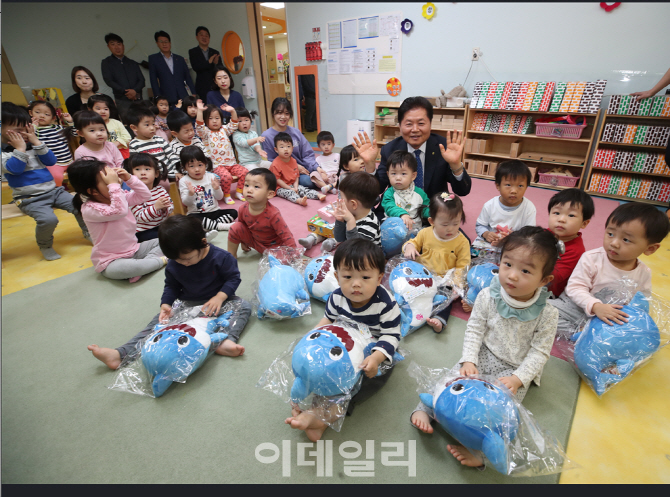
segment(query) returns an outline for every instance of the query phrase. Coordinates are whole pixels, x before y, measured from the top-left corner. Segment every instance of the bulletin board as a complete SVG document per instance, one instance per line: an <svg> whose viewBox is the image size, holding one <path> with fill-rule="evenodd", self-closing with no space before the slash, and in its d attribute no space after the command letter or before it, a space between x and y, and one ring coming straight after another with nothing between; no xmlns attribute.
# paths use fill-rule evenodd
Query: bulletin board
<svg viewBox="0 0 670 497"><path fill-rule="evenodd" d="M396 11L361 17L345 18L338 20L329 21L322 31L326 36L324 40L328 79L328 90L330 94L387 94L386 83L391 77L400 78L402 55L402 34L399 23L404 19L400 11Z"/></svg>

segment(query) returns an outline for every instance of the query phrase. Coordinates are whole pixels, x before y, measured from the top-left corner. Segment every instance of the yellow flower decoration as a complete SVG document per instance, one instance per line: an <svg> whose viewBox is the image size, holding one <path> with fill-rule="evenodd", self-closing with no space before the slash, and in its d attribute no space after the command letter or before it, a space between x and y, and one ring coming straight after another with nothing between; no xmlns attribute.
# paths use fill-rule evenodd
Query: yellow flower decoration
<svg viewBox="0 0 670 497"><path fill-rule="evenodd" d="M422 13L423 17L429 20L433 17L436 11L436 7L435 6L432 2L427 2L429 3L424 4L422 8Z"/></svg>

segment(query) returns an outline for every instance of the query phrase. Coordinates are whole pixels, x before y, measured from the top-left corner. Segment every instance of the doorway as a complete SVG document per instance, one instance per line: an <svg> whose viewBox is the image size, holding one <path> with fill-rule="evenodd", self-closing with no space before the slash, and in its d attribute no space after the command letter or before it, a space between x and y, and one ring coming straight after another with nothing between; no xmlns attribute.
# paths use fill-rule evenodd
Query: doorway
<svg viewBox="0 0 670 497"><path fill-rule="evenodd" d="M297 114L298 120L298 127L310 143L316 143L316 138L321 128L320 123L319 93L318 78L318 66L314 65L296 66L294 69L294 76L297 83L297 100L300 110Z"/></svg>

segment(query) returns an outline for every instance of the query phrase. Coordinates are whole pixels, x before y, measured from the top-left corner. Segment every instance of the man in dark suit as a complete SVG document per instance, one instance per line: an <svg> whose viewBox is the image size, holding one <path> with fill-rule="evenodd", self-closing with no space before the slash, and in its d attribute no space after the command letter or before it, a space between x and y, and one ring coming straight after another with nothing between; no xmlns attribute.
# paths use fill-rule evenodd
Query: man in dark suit
<svg viewBox="0 0 670 497"><path fill-rule="evenodd" d="M223 65L220 54L216 49L209 47L210 37L209 30L203 26L196 27L196 38L198 42L198 46L189 50L189 58L191 66L196 73L195 90L199 97L206 103L206 96L208 92L212 90L214 77L217 69L223 69Z"/></svg>
<svg viewBox="0 0 670 497"><path fill-rule="evenodd" d="M157 31L154 36L160 52L149 56L148 60L149 64L150 80L154 97L160 95L166 97L171 106L175 105L179 100L188 96L186 85L190 89L191 93L196 93L190 73L184 58L176 54L171 53L171 40L169 34L164 31Z"/></svg>
<svg viewBox="0 0 670 497"><path fill-rule="evenodd" d="M138 63L124 55L125 50L123 40L121 37L113 33L110 33L105 36L105 41L112 55L111 55L101 61L101 70L104 81L112 89L117 109L122 120L124 119L126 111L132 102L142 98L142 90L145 85L145 79Z"/></svg>
<svg viewBox="0 0 670 497"><path fill-rule="evenodd" d="M425 97L409 97L403 101L398 110L401 136L384 145L381 150L381 162L375 174L379 181L383 192L389 185L388 174L386 164L387 159L392 152L398 150L408 151L417 157L417 163L422 172L417 171L415 185L423 189L429 198L440 192L449 191L449 183L453 192L461 197L470 194L471 184L471 179L461 163L463 140L461 131L448 133L446 138L430 132L433 113L433 106Z"/></svg>

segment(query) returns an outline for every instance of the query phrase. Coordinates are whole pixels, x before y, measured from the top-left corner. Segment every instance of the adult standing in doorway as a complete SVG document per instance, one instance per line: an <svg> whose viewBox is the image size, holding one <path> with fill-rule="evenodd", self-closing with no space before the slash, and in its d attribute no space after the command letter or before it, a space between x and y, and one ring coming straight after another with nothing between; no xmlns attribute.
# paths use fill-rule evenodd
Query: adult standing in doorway
<svg viewBox="0 0 670 497"><path fill-rule="evenodd" d="M414 184L423 189L429 198L435 194L449 190L450 184L452 192L460 196L469 195L471 187L471 179L461 163L461 157L463 149L462 131L447 133L447 139L431 132L431 125L433 114L432 104L424 97L409 97L403 101L398 110L401 136L384 145L381 150L381 161L376 173L383 192L389 185L386 161L392 152L398 150L408 151L416 156L418 168ZM374 162L375 158L371 152L363 157L367 165Z"/></svg>
<svg viewBox="0 0 670 497"><path fill-rule="evenodd" d="M245 107L243 99L241 94L234 90L234 83L231 72L225 67L215 70L215 73L212 87L214 90L207 93L207 103L213 105L222 109L224 123L226 125L230 118L230 113L222 108L227 105L237 109Z"/></svg>
<svg viewBox="0 0 670 497"><path fill-rule="evenodd" d="M139 63L129 58L124 55L125 49L123 40L120 36L113 33L110 33L105 36L105 41L111 53L112 54L101 61L101 70L104 81L112 89L117 109L123 122L128 108L132 102L142 99L142 90L145 85L145 79L140 67Z"/></svg>
<svg viewBox="0 0 670 497"><path fill-rule="evenodd" d="M83 66L75 66L72 70L71 74L72 86L75 93L66 99L65 103L68 113L73 116L77 112L81 110L87 110L87 104L88 98L97 92L99 88L97 81L92 72Z"/></svg>
<svg viewBox="0 0 670 497"><path fill-rule="evenodd" d="M298 76L299 84L299 93L301 104L304 104L306 110L304 128L306 132L312 132L317 131L318 128L316 116L316 99L315 76L310 74L311 75L302 75Z"/></svg>
<svg viewBox="0 0 670 497"><path fill-rule="evenodd" d="M199 25L196 29L196 39L199 45L191 49L188 52L192 69L196 72L195 90L199 97L206 103L211 103L206 100L208 92L212 89L212 82L215 76L216 70L223 68L223 65L220 54L216 49L209 47L210 35L208 28Z"/></svg>
<svg viewBox="0 0 670 497"><path fill-rule="evenodd" d="M656 85L650 90L640 92L636 92L631 94L632 96L636 96L636 101L646 99L654 96L662 89L669 85L670 85L670 68L668 70ZM665 157L666 163L670 164L670 138L666 146Z"/></svg>
<svg viewBox="0 0 670 497"><path fill-rule="evenodd" d="M192 94L195 93L195 88L187 65L183 56L171 53L171 40L169 34L164 31L157 31L154 36L157 45L160 51L158 53L150 55L148 59L151 85L154 96L162 95L167 98L170 105L173 106L181 99L188 97L187 86Z"/></svg>

